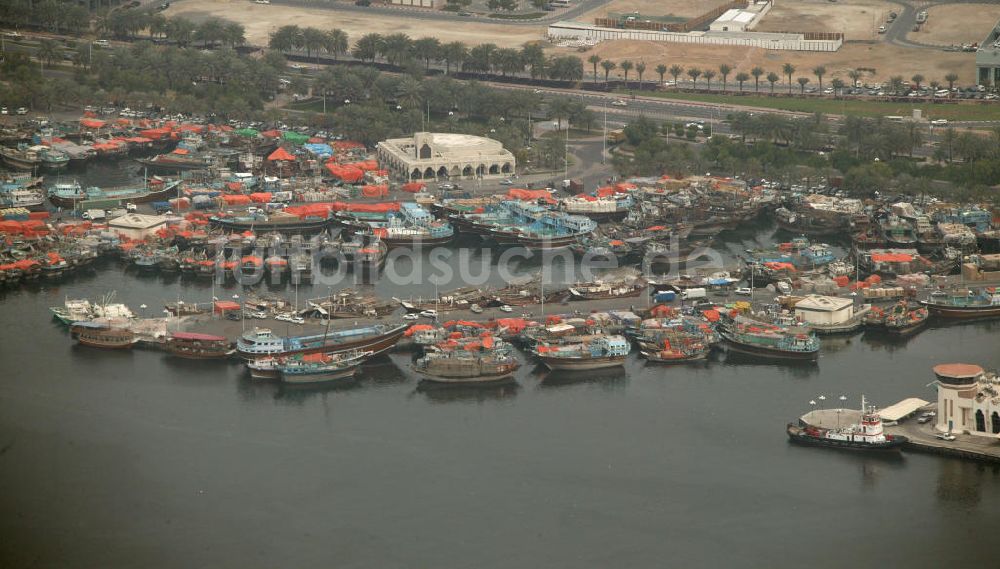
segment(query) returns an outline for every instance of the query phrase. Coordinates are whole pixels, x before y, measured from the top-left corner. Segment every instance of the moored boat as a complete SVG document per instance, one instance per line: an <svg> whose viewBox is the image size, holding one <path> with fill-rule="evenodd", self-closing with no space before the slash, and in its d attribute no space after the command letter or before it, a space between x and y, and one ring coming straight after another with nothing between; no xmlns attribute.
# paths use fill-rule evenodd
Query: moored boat
<svg viewBox="0 0 1000 569"><path fill-rule="evenodd" d="M577 344L556 346L541 344L534 347L534 354L545 366L552 370L590 370L621 366L630 352L630 345L624 336L596 336Z"/></svg>
<svg viewBox="0 0 1000 569"><path fill-rule="evenodd" d="M322 334L283 337L275 334L269 329L259 328L246 332L237 340L237 351L240 357L250 360L268 356L288 356L301 353L334 353L356 349L372 352L377 355L393 347L401 338L409 326L404 324L395 326L378 324L370 326L332 331Z"/></svg>
<svg viewBox="0 0 1000 569"><path fill-rule="evenodd" d="M139 340L130 329L110 326L106 324L94 322L76 322L71 325L71 335L76 338L79 344L90 347L109 349L129 349Z"/></svg>
<svg viewBox="0 0 1000 569"><path fill-rule="evenodd" d="M906 436L885 434L880 416L874 406L868 406L863 396L861 411L841 409L820 410L811 412L799 419L798 423L789 423L785 428L790 441L801 444L853 450L886 451L896 452L909 441Z"/></svg>
<svg viewBox="0 0 1000 569"><path fill-rule="evenodd" d="M364 361L373 355L370 351L353 350L345 352L339 352L331 354L321 353L314 353L300 354L280 360L277 366L281 382L297 384L311 384L352 378Z"/></svg>
<svg viewBox="0 0 1000 569"><path fill-rule="evenodd" d="M921 301L922 305L927 308L932 316L947 319L964 319L993 318L1000 317L1000 297L995 288L989 287L981 291L967 290L956 291L943 297L932 297L927 300Z"/></svg>
<svg viewBox="0 0 1000 569"><path fill-rule="evenodd" d="M738 317L721 322L718 328L719 334L731 350L768 359L815 360L819 355L820 342L814 333L805 328L795 327L786 327L743 318Z"/></svg>
<svg viewBox="0 0 1000 569"><path fill-rule="evenodd" d="M179 357L194 359L221 359L230 356L234 351L231 343L226 337L206 334L185 332L175 332L168 337L163 348L169 353Z"/></svg>

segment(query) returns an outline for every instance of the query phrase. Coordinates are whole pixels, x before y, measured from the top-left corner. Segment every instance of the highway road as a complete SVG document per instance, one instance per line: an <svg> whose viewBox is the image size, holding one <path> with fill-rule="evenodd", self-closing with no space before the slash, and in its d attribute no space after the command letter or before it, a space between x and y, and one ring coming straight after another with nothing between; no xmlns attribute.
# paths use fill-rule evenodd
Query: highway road
<svg viewBox="0 0 1000 569"><path fill-rule="evenodd" d="M464 16L458 13L439 10L376 5L358 6L348 1L339 1L326 3L301 2L294 0L271 0L272 5L284 5L292 7L303 7L336 11L393 15L405 14L407 18L419 20L463 22L474 20L479 24L494 24L498 26L538 26L565 20L572 20L585 13L604 6L608 0L578 0L572 6L565 8L558 8L541 18L522 20L500 19L466 11Z"/></svg>

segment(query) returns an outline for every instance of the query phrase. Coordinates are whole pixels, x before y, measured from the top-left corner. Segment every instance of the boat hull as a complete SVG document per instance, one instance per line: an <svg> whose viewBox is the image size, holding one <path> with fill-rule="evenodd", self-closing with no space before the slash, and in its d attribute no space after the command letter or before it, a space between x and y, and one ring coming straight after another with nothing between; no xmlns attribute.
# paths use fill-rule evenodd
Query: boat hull
<svg viewBox="0 0 1000 569"><path fill-rule="evenodd" d="M547 367L552 370L590 370L603 369L621 366L624 364L627 356L608 356L589 358L553 357L551 356L537 355L538 359Z"/></svg>
<svg viewBox="0 0 1000 569"><path fill-rule="evenodd" d="M843 441L818 437L807 434L805 430L790 422L786 428L789 440L797 444L849 450L857 450L869 452L899 452L904 445L908 442L908 438L903 436L895 436L890 440L883 443L871 443L852 441Z"/></svg>
<svg viewBox="0 0 1000 569"><path fill-rule="evenodd" d="M737 341L729 337L723 336L728 349L732 351L765 359L775 359L797 361L813 361L818 359L819 351L804 351L802 352L782 350L765 346L751 345Z"/></svg>
<svg viewBox="0 0 1000 569"><path fill-rule="evenodd" d="M242 349L237 349L237 355L247 361L264 357L283 357L298 354L320 353L333 354L349 351L357 349L366 352L372 352L371 357L386 352L397 344L409 326L399 326L381 335L357 339L334 344L320 344L307 348L271 353L263 353L249 352Z"/></svg>
<svg viewBox="0 0 1000 569"><path fill-rule="evenodd" d="M316 372L304 373L289 373L285 371L279 371L280 378L283 383L299 385L314 384L324 383L339 380L352 379L362 364L359 362L340 369Z"/></svg>
<svg viewBox="0 0 1000 569"><path fill-rule="evenodd" d="M948 319L967 319L990 318L996 318L1000 317L1000 305L992 306L970 307L958 307L946 306L925 301L921 301L921 304L926 307L932 316Z"/></svg>

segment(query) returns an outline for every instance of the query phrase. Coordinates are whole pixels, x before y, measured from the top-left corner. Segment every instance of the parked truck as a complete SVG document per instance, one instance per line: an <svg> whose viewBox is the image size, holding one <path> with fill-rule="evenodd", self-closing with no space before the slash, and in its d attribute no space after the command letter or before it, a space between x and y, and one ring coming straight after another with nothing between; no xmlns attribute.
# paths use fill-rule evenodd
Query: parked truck
<svg viewBox="0 0 1000 569"><path fill-rule="evenodd" d="M687 300L702 299L707 297L707 290L704 288L689 288L681 291L681 296L682 300Z"/></svg>
<svg viewBox="0 0 1000 569"><path fill-rule="evenodd" d="M584 185L581 179L567 179L562 181L562 189L571 193L576 194L580 193L584 191Z"/></svg>

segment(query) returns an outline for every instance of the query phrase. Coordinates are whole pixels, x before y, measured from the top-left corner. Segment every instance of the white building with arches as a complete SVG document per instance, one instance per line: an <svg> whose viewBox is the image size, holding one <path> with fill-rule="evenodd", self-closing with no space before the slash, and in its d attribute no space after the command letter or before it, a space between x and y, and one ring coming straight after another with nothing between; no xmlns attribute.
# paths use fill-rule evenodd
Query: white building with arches
<svg viewBox="0 0 1000 569"><path fill-rule="evenodd" d="M1000 439L1000 379L996 374L986 372L982 367L972 364L953 363L934 366L934 372L937 378L938 406L936 427L939 431L962 433Z"/></svg>
<svg viewBox="0 0 1000 569"><path fill-rule="evenodd" d="M451 180L507 177L515 173L515 156L498 141L489 138L463 134L418 132L410 138L389 139L377 144L377 154L380 164L391 172L395 178L408 181L419 180Z"/></svg>

